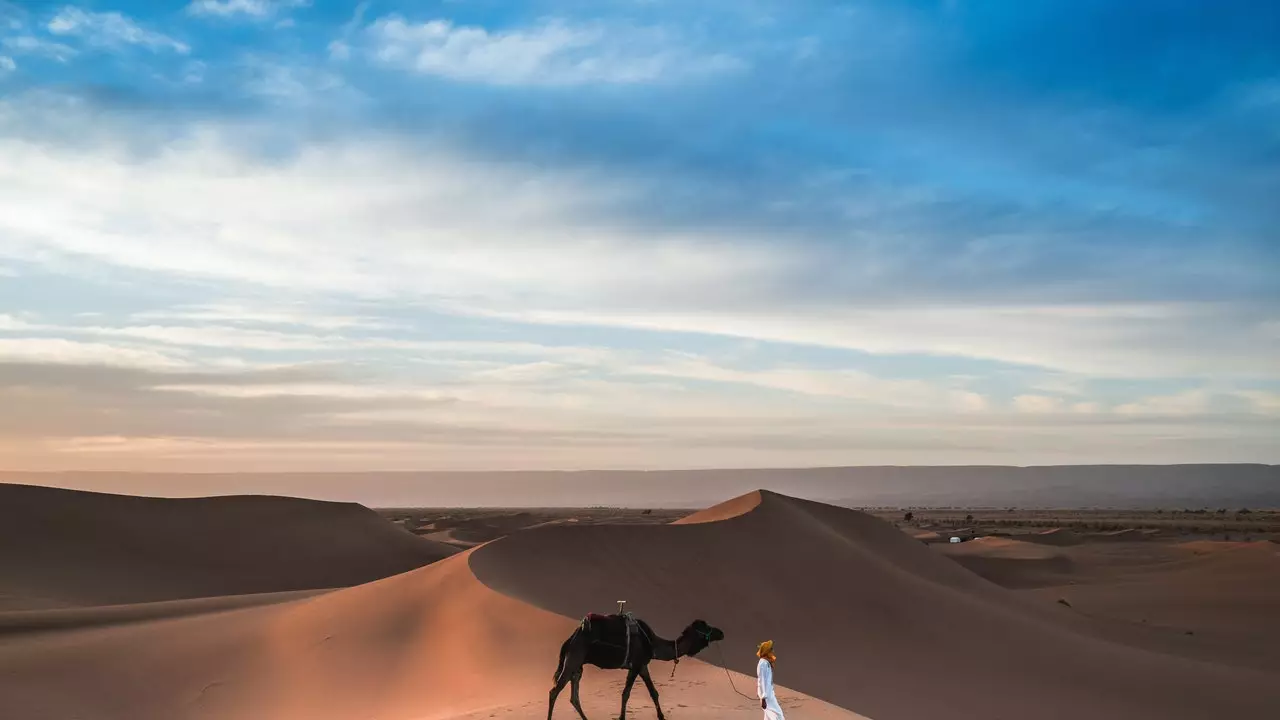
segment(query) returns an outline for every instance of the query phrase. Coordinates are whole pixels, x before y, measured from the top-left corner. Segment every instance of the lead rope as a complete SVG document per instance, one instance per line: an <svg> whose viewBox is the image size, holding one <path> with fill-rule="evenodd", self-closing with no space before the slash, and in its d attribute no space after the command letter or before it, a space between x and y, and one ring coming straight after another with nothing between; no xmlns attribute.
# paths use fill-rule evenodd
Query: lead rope
<svg viewBox="0 0 1280 720"><path fill-rule="evenodd" d="M754 701L759 699L741 692L737 689L727 665L724 661L723 650L718 646L715 647L720 657L720 667L724 672L732 690L740 696L746 699ZM669 679L670 680L674 678L675 671L679 661L679 657L677 653ZM672 641L673 646L678 654L678 647L676 641ZM709 645L715 643L708 643Z"/></svg>
<svg viewBox="0 0 1280 720"><path fill-rule="evenodd" d="M738 687L733 681L733 676L728 670L728 666L724 660L724 652L718 645L715 650L721 657L721 669L728 680L728 687L733 688L733 691L751 701L757 701L761 699L757 697L752 697L736 688Z"/></svg>
<svg viewBox="0 0 1280 720"><path fill-rule="evenodd" d="M758 700L738 690L724 660L723 651L718 645L716 649L720 656L721 663L720 664L721 668L725 673L728 681L733 691L737 694L749 700ZM674 679L675 672L680 661L677 641L672 640L674 659L672 669L669 677L669 681Z"/></svg>

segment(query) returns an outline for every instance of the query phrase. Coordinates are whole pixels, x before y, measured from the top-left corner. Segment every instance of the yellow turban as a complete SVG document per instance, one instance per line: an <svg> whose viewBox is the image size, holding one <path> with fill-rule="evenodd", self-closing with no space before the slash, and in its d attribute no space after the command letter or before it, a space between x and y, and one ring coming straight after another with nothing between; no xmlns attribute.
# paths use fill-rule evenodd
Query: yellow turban
<svg viewBox="0 0 1280 720"><path fill-rule="evenodd" d="M772 640L766 640L758 645L757 652L757 656L761 658L766 659L772 664L776 662L776 657L773 651L773 646L774 644Z"/></svg>

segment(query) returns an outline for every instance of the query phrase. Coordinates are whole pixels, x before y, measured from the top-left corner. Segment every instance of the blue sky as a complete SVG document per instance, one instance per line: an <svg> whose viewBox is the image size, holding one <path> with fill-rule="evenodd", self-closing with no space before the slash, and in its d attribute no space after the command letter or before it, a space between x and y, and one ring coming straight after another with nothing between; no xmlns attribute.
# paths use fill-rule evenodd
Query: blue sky
<svg viewBox="0 0 1280 720"><path fill-rule="evenodd" d="M664 2L308 2L304 0L196 0L192 2L0 3L0 448L12 469L450 469L780 466L850 464L1280 461L1280 67L1280 9L1253 2Z"/></svg>

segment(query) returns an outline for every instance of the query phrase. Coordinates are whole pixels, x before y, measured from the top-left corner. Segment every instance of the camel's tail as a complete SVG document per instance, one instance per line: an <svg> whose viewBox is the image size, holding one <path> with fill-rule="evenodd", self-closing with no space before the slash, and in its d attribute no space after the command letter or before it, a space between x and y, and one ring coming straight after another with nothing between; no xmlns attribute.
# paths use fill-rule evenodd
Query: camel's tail
<svg viewBox="0 0 1280 720"><path fill-rule="evenodd" d="M575 630L573 634L562 644L559 655L559 660L557 669L553 675L553 683L558 685L561 679L561 676L565 668L566 661L569 653L569 649L574 640L581 631L581 628Z"/></svg>

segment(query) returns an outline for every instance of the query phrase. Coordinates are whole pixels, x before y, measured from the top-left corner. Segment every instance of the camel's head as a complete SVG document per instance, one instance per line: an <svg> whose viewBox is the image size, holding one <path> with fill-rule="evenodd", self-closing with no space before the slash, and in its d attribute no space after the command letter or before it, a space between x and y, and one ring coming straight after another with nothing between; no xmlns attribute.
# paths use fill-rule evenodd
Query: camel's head
<svg viewBox="0 0 1280 720"><path fill-rule="evenodd" d="M725 636L723 631L699 619L694 621L683 631L682 636L689 648L688 655L692 656L704 649L712 642L723 640Z"/></svg>

